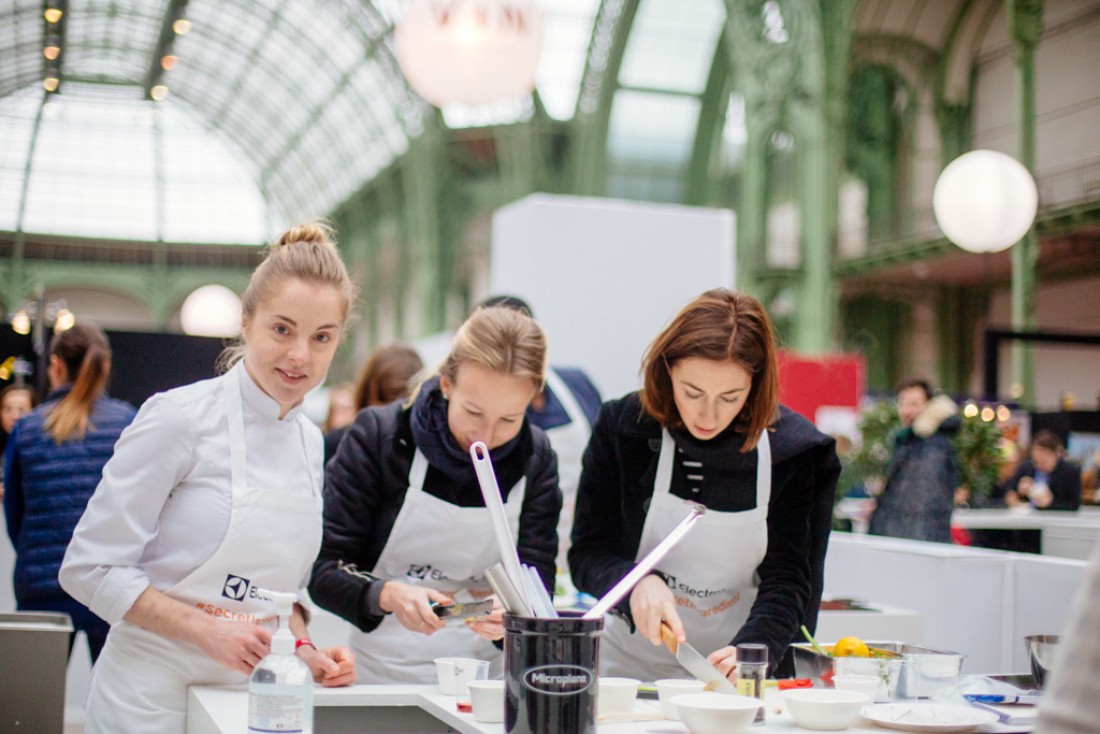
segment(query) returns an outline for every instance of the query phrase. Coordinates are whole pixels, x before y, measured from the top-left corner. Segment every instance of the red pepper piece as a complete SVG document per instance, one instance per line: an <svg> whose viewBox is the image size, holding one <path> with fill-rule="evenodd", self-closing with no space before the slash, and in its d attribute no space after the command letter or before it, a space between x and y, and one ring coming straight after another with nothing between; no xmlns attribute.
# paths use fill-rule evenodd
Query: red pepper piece
<svg viewBox="0 0 1100 734"><path fill-rule="evenodd" d="M779 690L785 690L799 688L808 688L812 687L812 683L811 679L783 679L777 681L777 686Z"/></svg>

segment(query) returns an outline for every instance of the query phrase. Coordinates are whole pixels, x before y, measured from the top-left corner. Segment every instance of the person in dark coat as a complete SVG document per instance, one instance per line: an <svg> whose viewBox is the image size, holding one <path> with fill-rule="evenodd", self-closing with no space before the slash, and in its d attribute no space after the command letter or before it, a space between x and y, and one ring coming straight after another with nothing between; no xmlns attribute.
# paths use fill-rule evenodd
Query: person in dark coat
<svg viewBox="0 0 1100 734"><path fill-rule="evenodd" d="M101 478L102 468L112 456L116 440L137 414L132 405L109 397L104 391L110 374L111 352L107 338L99 328L86 324L78 324L56 335L51 344L47 375L52 389L43 404L16 422L6 460L4 505L8 532L16 553L14 577L17 608L21 611L63 612L70 616L75 630L85 632L93 664L98 659L109 630L109 625L65 592L58 581L58 573L73 532Z"/></svg>
<svg viewBox="0 0 1100 734"><path fill-rule="evenodd" d="M1015 474L1003 487L1005 504L1011 507L1026 504L1041 510L1078 510L1081 504L1081 470L1077 465L1065 459L1063 442L1053 433L1044 429L1035 435L1030 448L1030 460L1022 462Z"/></svg>
<svg viewBox="0 0 1100 734"><path fill-rule="evenodd" d="M361 683L435 682L435 657L463 657L489 660L498 676L502 671L502 652L492 643L503 636L502 608L468 623L447 624L432 611L432 605L488 599L492 592L483 572L500 561L492 522L468 451L479 440L487 445L521 562L535 568L547 590L553 588L561 496L555 458L545 434L525 418L527 407L542 387L546 366L546 339L541 329L527 316L509 308L477 309L456 333L450 353L437 373L418 386L409 402L367 408L359 413L326 468L324 541L313 571L309 592L316 603L354 624L350 644L355 651Z"/></svg>
<svg viewBox="0 0 1100 734"><path fill-rule="evenodd" d="M833 499L840 470L834 439L819 432L808 420L779 405L775 342L770 320L760 302L746 295L721 289L705 292L685 307L651 344L643 361L643 390L603 404L583 461L569 560L574 584L582 591L600 598L688 512L685 500L703 504L708 511L682 541L634 589L607 620L601 643L601 673L649 679L684 676L674 656L658 644L664 626L681 642L686 640L703 652L724 676L732 674L735 644L754 643L767 646L769 667L774 670L803 623L813 629L820 595Z"/></svg>
<svg viewBox="0 0 1100 734"><path fill-rule="evenodd" d="M898 406L901 428L895 433L895 444L884 487L869 525L869 534L948 543L952 543L950 527L958 475L957 456L952 440L960 427L957 406L947 396L932 397L931 386L925 380L913 379L902 383L898 389Z"/></svg>
<svg viewBox="0 0 1100 734"><path fill-rule="evenodd" d="M7 443L17 420L37 406L39 402L37 393L32 386L21 384L15 384L5 387L0 393L0 500L3 496L3 475Z"/></svg>

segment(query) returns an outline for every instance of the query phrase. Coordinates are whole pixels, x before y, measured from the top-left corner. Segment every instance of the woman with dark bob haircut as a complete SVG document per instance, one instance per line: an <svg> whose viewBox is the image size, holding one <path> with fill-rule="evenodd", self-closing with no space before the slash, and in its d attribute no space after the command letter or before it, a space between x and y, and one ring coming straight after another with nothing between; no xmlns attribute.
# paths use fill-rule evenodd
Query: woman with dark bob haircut
<svg viewBox="0 0 1100 734"><path fill-rule="evenodd" d="M614 610L601 642L601 673L652 680L685 675L673 656L661 643L662 631L699 648L724 676L733 674L735 644L755 643L767 646L769 669L774 670L803 623L814 626L834 491L840 468L833 439L819 432L809 421L779 404L775 338L770 319L759 302L745 294L715 288L691 301L655 339L642 360L643 390L603 404L584 458L569 556L572 578L578 589L598 597L603 595L687 513L686 500L702 504L708 511L694 528Z"/></svg>

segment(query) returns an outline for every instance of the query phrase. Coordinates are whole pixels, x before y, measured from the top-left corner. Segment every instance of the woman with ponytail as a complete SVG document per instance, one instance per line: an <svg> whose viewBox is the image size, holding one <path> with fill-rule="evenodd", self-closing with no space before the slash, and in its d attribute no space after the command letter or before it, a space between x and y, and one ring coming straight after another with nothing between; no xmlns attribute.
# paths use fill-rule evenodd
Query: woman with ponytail
<svg viewBox="0 0 1100 734"><path fill-rule="evenodd" d="M47 375L51 391L44 403L16 423L11 436L5 479L4 505L8 530L16 555L14 581L18 610L65 612L73 619L74 629L86 633L92 661L97 660L109 630L108 624L71 597L59 586L58 573L68 544L123 429L131 422L136 412L130 404L109 397L105 391L111 368L111 353L108 340L101 330L88 324L79 324L55 336L51 344Z"/></svg>

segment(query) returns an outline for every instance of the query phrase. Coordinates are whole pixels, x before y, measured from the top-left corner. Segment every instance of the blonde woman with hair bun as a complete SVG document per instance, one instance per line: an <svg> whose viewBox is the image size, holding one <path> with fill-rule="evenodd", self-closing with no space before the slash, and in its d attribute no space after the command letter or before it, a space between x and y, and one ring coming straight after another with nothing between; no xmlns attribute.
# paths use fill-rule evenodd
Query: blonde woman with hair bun
<svg viewBox="0 0 1100 734"><path fill-rule="evenodd" d="M269 247L243 295L241 343L224 354L225 374L152 396L122 436L68 548L60 574L61 586L112 626L96 668L86 706L86 732L185 732L188 685L245 683L257 663L269 652L276 608L264 591L296 592L300 599L289 625L300 641L296 651L323 686L341 686L355 682L354 658L346 647L319 650L307 640L305 587L322 537L322 436L300 407L307 392L323 381L347 322L356 293L327 227L312 222L289 229Z"/></svg>
<svg viewBox="0 0 1100 734"><path fill-rule="evenodd" d="M546 337L531 317L506 307L477 309L457 331L449 354L435 373L416 386L409 401L362 409L347 431L326 470L325 536L309 588L314 601L355 625L350 639L362 683L428 683L436 680L434 657L463 657L490 660L490 676L502 674L502 653L492 643L503 636L502 609L497 602L492 613L461 624L447 624L433 611L433 605L488 599L492 593L483 571L499 561L491 523L468 451L478 440L488 445L521 562L536 568L547 590L553 588L557 542L556 527L561 506L556 460L544 433L525 419L528 406L542 388L546 369Z"/></svg>

